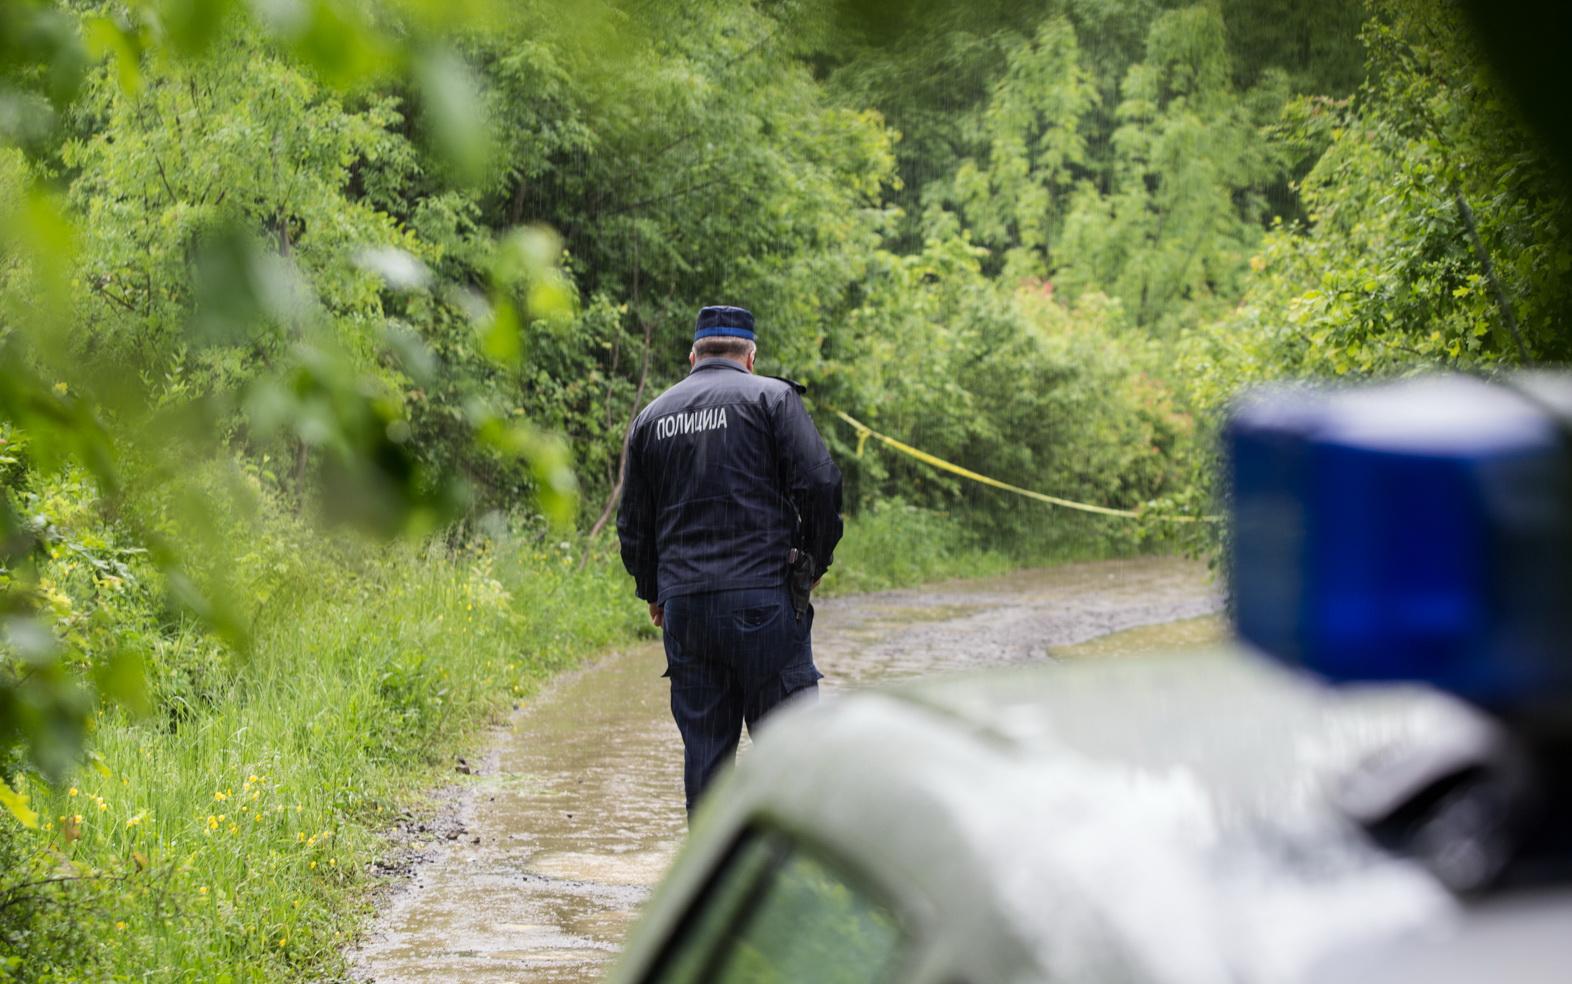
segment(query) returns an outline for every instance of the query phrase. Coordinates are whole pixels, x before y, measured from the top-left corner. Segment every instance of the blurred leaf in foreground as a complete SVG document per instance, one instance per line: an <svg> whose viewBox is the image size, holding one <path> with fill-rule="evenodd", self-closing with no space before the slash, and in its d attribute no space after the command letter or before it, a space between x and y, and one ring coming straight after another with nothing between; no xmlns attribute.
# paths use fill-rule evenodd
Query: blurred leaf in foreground
<svg viewBox="0 0 1572 984"><path fill-rule="evenodd" d="M36 829L38 825L38 815L29 805L29 797L25 794L15 791L4 779L0 777L0 804L9 812L25 827L32 829Z"/></svg>
<svg viewBox="0 0 1572 984"><path fill-rule="evenodd" d="M412 72L421 104L421 120L434 150L452 169L461 184L474 185L483 179L489 171L494 150L485 116L484 103L478 81L469 66L451 49L439 47L417 53Z"/></svg>

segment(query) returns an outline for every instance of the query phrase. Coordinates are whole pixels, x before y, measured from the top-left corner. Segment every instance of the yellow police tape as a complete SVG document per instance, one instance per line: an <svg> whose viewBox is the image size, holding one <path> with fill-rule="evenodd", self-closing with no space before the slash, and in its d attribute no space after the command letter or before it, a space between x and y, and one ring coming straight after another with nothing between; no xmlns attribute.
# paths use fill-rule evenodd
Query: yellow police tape
<svg viewBox="0 0 1572 984"><path fill-rule="evenodd" d="M1013 485L976 472L937 457L877 431L840 410L833 410L836 415L855 429L858 435L857 452L859 456L868 437L872 437L905 454L936 468L964 477L982 484L1056 506L1102 515L1133 519L1146 518L1178 523L1215 522L1220 518L1215 516L1184 516L1148 515L1137 510L1119 509L1069 500Z"/></svg>

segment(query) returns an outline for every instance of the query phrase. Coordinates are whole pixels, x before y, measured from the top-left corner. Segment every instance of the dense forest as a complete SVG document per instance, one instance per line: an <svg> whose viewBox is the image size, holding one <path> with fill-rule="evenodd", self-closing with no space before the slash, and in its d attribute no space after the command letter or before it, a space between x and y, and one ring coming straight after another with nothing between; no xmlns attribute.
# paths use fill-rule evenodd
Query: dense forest
<svg viewBox="0 0 1572 984"><path fill-rule="evenodd" d="M1212 436L1228 398L1252 381L1564 362L1572 228L1562 184L1475 46L1466 13L1448 0L991 0L523 3L0 0L0 799L0 981L253 969L256 979L314 976L333 966L372 834L426 757L554 668L634 631L635 606L608 549L624 431L636 410L684 372L694 313L704 303L744 304L757 315L762 370L796 378L848 479L847 585L1133 549L1206 551L1215 539ZM1134 519L1061 511L977 485L867 440L834 410L962 467L1029 489L1135 513Z"/></svg>

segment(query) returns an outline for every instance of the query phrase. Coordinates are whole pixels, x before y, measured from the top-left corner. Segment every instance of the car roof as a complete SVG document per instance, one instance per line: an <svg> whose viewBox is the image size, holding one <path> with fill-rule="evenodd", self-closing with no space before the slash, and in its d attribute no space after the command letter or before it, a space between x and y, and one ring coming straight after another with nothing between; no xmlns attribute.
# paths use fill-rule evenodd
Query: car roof
<svg viewBox="0 0 1572 984"><path fill-rule="evenodd" d="M1244 810L1264 800L1280 818L1289 807L1308 805L1308 792L1322 789L1376 751L1492 727L1483 716L1459 701L1424 686L1327 687L1231 643L1181 657L1022 665L1002 670L916 680L867 694L867 698L895 700L928 717L933 726L965 732L976 739L976 752L1050 764L1076 754L1090 763L1151 773L1183 771L1196 775L1216 803Z"/></svg>
<svg viewBox="0 0 1572 984"><path fill-rule="evenodd" d="M1331 805L1330 791L1347 771L1370 756L1488 726L1475 712L1445 696L1419 687L1329 691L1228 645L1202 656L1083 665L1046 664L898 684L783 712L763 730L751 755L702 806L689 852L663 893L696 893L700 880L738 831L759 823L781 828L841 859L897 904L923 945L905 980L1021 980L1280 981L1302 979L1350 942L1395 937L1456 917L1459 903L1422 868L1377 851Z"/></svg>

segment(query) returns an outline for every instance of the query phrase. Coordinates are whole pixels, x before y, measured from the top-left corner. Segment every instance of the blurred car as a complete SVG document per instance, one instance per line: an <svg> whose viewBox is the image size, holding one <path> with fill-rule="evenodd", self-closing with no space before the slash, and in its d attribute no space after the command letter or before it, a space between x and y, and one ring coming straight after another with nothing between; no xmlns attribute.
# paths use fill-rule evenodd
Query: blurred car
<svg viewBox="0 0 1572 984"><path fill-rule="evenodd" d="M1030 667L914 682L784 711L765 727L754 752L701 803L690 840L646 909L610 979L616 984L1147 982L1544 982L1572 980L1572 731L1566 620L1572 613L1567 535L1572 514L1572 383L1562 376L1489 381L1444 377L1358 390L1281 390L1244 401L1229 428L1235 617L1245 640L1202 656Z"/></svg>
<svg viewBox="0 0 1572 984"><path fill-rule="evenodd" d="M1398 760L1415 749L1479 743L1496 725L1459 700L1417 686L1335 691L1226 646L1208 655L1101 665L1046 665L917 683L781 713L748 758L703 805L686 849L651 901L610 980L619 984L694 984L698 982L930 982L944 984L1044 981L1565 981L1572 972L1572 884L1462 899L1422 863L1384 851L1346 812L1339 795L1375 756Z"/></svg>

